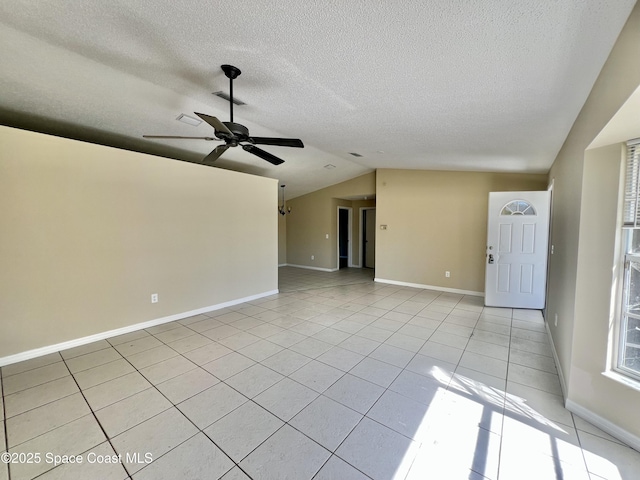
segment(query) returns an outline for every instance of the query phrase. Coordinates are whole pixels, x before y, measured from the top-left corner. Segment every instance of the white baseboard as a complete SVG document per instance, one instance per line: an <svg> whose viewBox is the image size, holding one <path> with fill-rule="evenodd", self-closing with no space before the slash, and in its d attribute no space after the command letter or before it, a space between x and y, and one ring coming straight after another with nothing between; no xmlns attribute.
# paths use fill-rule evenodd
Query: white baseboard
<svg viewBox="0 0 640 480"><path fill-rule="evenodd" d="M567 392L566 383L548 323L545 318L545 325L552 351L560 382L566 409L580 417L636 450L640 451L640 438L623 429L617 425L591 411L570 399L567 398Z"/></svg>
<svg viewBox="0 0 640 480"><path fill-rule="evenodd" d="M232 306L272 295L279 293L278 289L274 290L226 302L168 316L104 332L68 341L7 356L0 358L0 367L38 357L101 340L166 323Z"/></svg>
<svg viewBox="0 0 640 480"><path fill-rule="evenodd" d="M640 452L640 437L637 436L625 430L617 425L602 417L573 401L569 399L567 400L565 405L566 409L577 415L590 423L636 450Z"/></svg>
<svg viewBox="0 0 640 480"><path fill-rule="evenodd" d="M336 268L332 269L328 268L315 267L311 266L292 264L287 264L283 266L286 266L312 270L328 272L334 272L339 270Z"/></svg>
<svg viewBox="0 0 640 480"><path fill-rule="evenodd" d="M405 286L415 288L434 290L467 295L479 296L484 297L484 292L480 292L457 289L421 284L390 280L378 278L374 278L375 282L401 286Z"/></svg>
<svg viewBox="0 0 640 480"><path fill-rule="evenodd" d="M567 396L567 392L565 379L557 353L551 332L548 323L545 317L545 326L552 351L554 360L559 377L563 397L566 401Z"/></svg>

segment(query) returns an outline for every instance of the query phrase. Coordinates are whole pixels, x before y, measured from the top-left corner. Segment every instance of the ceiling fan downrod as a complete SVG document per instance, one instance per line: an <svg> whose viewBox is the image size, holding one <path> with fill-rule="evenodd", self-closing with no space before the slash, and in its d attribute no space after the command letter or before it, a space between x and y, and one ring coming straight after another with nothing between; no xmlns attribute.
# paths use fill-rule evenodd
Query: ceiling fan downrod
<svg viewBox="0 0 640 480"><path fill-rule="evenodd" d="M234 66L225 64L226 65L221 65L221 68L225 74L229 78L230 84L230 122L232 123L234 122L233 115L233 80L241 74L241 70Z"/></svg>

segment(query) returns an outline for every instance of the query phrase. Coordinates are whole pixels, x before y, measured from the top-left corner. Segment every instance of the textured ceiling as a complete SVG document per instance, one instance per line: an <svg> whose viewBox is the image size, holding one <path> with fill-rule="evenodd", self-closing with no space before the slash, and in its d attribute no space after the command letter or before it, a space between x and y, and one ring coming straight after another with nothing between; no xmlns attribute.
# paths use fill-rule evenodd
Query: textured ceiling
<svg viewBox="0 0 640 480"><path fill-rule="evenodd" d="M253 135L302 138L306 149L263 147L287 161L275 167L237 148L228 150L218 162L218 166L281 179L290 198L380 168L547 172L570 129L636 0L466 0L414 0L380 1L354 0L265 1L235 0L231 2L156 0L14 0L0 3L0 123L197 162L210 152L217 143L193 140L145 140L143 134L212 136L214 130L204 123L196 128L176 121L178 114L199 111L228 121L228 103L210 93L228 89L228 81L218 66L228 62L244 72L234 83L234 95L248 105L234 108L234 120L248 127Z"/></svg>

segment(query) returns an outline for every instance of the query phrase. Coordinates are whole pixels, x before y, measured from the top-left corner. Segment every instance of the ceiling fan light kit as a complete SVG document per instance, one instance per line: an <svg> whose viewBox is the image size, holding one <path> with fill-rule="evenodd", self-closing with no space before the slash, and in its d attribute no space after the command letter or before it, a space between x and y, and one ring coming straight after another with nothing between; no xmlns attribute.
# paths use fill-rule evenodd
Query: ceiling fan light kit
<svg viewBox="0 0 640 480"><path fill-rule="evenodd" d="M144 138L167 139L180 139L223 140L224 144L216 146L211 153L204 158L202 163L206 165L212 165L228 148L240 146L246 151L274 165L281 165L285 161L255 145L265 145L304 148L303 142L299 139L251 136L248 129L244 126L233 121L233 107L234 103L233 92L233 80L242 73L237 67L225 64L220 67L230 81L229 95L230 117L230 122L222 122L216 117L200 113L194 112L199 118L214 128L215 132L215 138L209 137L195 137L151 135L143 135Z"/></svg>

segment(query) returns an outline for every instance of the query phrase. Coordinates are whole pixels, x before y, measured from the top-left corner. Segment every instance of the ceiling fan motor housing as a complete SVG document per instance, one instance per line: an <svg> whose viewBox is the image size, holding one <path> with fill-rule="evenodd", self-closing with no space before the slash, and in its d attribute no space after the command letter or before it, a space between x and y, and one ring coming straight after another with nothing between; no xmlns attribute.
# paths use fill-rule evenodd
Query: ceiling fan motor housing
<svg viewBox="0 0 640 480"><path fill-rule="evenodd" d="M244 142L249 140L249 133L248 129L244 126L240 124L232 122L222 122L232 133L234 135L230 135L226 132L216 130L215 134L217 137L226 141L233 141L236 145L240 142Z"/></svg>

